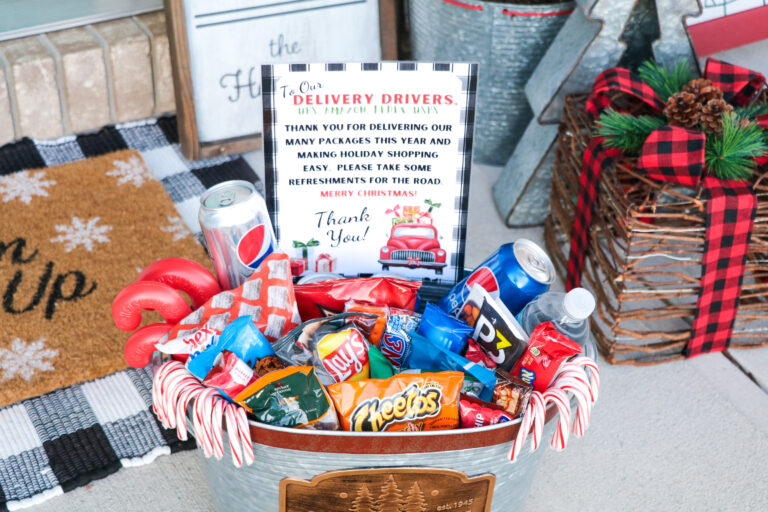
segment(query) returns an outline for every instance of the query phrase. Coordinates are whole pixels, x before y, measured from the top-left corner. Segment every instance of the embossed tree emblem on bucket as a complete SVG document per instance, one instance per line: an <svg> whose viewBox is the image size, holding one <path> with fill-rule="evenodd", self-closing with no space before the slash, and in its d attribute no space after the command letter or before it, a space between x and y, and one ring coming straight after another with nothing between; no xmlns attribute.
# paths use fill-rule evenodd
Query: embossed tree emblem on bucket
<svg viewBox="0 0 768 512"><path fill-rule="evenodd" d="M280 491L280 512L378 512L432 512L445 511L468 512L489 512L495 479L494 475L486 475L470 478L465 474L454 470L423 468L378 468L334 471L318 475L309 481L292 478L282 479Z"/></svg>

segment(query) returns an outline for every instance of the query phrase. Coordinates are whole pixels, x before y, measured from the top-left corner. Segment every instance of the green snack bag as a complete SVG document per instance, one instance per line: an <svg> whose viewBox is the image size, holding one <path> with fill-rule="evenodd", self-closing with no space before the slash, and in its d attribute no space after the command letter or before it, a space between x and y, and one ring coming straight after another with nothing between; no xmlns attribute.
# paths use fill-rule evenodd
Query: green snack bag
<svg viewBox="0 0 768 512"><path fill-rule="evenodd" d="M386 379L393 376L396 372L394 367L391 363L380 351L377 347L372 345L369 349L368 355L370 366L370 378L377 379Z"/></svg>
<svg viewBox="0 0 768 512"><path fill-rule="evenodd" d="M260 422L278 426L325 430L337 430L339 426L337 417L328 394L316 375L313 367L303 366L292 366L287 368L271 372L255 381L235 397L235 402L241 405L253 415Z"/></svg>

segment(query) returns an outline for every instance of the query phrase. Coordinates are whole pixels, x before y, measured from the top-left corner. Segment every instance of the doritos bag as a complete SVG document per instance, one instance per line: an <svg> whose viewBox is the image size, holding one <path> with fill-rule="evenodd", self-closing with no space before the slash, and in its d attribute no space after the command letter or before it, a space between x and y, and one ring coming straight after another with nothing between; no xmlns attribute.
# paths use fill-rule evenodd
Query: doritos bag
<svg viewBox="0 0 768 512"><path fill-rule="evenodd" d="M330 385L327 389L337 411L343 430L350 431L401 431L444 430L458 428L459 424L458 399L464 377L462 372L450 371L420 374L399 374L387 379L370 379L359 381L348 381Z"/></svg>

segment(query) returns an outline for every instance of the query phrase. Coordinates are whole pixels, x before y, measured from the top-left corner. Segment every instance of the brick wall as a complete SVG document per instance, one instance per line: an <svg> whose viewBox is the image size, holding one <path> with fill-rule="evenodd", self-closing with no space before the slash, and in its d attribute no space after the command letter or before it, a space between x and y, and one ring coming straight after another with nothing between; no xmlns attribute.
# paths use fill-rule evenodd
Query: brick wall
<svg viewBox="0 0 768 512"><path fill-rule="evenodd" d="M168 41L163 11L8 41L0 42L0 145L22 137L49 138L95 130L107 124L134 120L173 111L175 107Z"/></svg>

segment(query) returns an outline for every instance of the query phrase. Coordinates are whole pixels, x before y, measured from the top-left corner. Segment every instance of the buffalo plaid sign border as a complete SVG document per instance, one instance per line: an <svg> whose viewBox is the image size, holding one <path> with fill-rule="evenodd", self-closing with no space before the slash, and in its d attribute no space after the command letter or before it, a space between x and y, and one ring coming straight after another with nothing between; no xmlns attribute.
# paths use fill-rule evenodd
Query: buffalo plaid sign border
<svg viewBox="0 0 768 512"><path fill-rule="evenodd" d="M279 117L275 107L276 83L281 77L291 73L305 73L318 70L327 71L375 72L395 70L405 72L450 72L461 80L463 97L458 99L462 106L460 114L460 123L463 130L463 135L458 146L457 166L455 171L456 189L454 204L454 210L456 221L451 231L451 243L455 250L449 252L451 258L449 265L453 268L453 272L442 276L438 276L438 280L451 283L458 281L463 275L470 176L471 167L478 68L477 64L459 63L387 62L368 63L280 64L262 65L262 98L264 111L263 142L265 165L266 200L277 239L281 241L280 226L280 199L277 192L280 175L276 162L278 148L274 130Z"/></svg>

